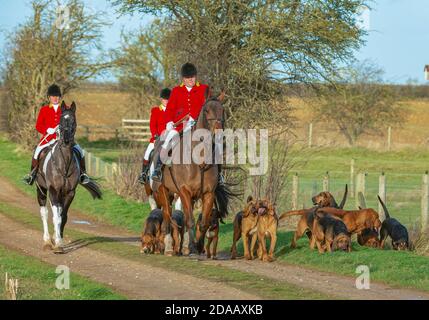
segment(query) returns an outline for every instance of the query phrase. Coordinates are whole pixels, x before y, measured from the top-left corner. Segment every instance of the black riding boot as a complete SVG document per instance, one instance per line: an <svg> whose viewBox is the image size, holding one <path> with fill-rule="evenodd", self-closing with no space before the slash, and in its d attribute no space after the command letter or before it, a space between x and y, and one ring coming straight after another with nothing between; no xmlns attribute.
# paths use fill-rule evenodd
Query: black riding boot
<svg viewBox="0 0 429 320"><path fill-rule="evenodd" d="M24 182L28 184L29 185L33 185L33 184L35 180L37 175L38 165L38 160L33 158L32 157L31 169L30 173L24 178Z"/></svg>
<svg viewBox="0 0 429 320"><path fill-rule="evenodd" d="M152 179L152 180L156 181L161 182L162 178L162 163L160 154L159 152L156 156L156 159L154 159L155 166L154 171L151 177Z"/></svg>
<svg viewBox="0 0 429 320"><path fill-rule="evenodd" d="M142 172L141 173L138 180L141 184L145 184L147 182L147 178L149 169L149 161L147 160L143 160Z"/></svg>
<svg viewBox="0 0 429 320"><path fill-rule="evenodd" d="M86 173L85 157L81 157L79 163L80 161L79 167L80 165L80 183L82 184L86 184L90 182L91 181L89 177Z"/></svg>

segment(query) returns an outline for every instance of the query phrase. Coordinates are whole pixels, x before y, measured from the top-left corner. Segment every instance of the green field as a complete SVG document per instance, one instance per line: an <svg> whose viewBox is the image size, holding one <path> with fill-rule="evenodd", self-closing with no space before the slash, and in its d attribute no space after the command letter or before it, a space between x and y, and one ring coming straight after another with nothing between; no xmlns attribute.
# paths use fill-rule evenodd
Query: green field
<svg viewBox="0 0 429 320"><path fill-rule="evenodd" d="M292 232L280 231L277 249L279 260L293 264L304 265L321 270L354 276L357 265L364 264L370 266L371 278L392 285L404 287L416 288L429 291L428 257L419 256L412 252L394 252L389 250L385 251L363 248L354 243L353 252L349 254L340 252L322 255L308 250L308 239L301 239L298 243L298 249L294 250L289 249ZM417 211L412 215L413 206L404 211L400 215L389 195L389 183L412 187L419 188L419 174L424 170L429 153L425 151L410 154L404 152L379 153L372 151L357 149L341 149L335 151L335 158L332 150L318 150L317 157L315 156L308 161L306 167L301 171L303 179L307 176L310 182L309 188L311 192L313 179L321 178L327 166L337 169L340 173L344 171L344 181L339 179L336 185L335 170L331 171L333 179L331 185L338 195L342 192L343 183L347 182L347 172L350 158L356 157L356 167L366 167L370 173L385 170L388 180L388 199L392 206L392 213L401 219L405 219L408 215L415 219L419 216ZM107 190L104 201L93 201L82 189L78 195L73 207L96 216L113 224L140 233L142 223L149 212L148 205L124 200ZM19 178L27 172L29 155L18 151L15 145L4 138L0 141L0 146L3 151L0 155L0 175L5 176L14 182L27 192L32 193L29 188L21 184ZM232 238L232 226L230 217L227 224L221 227L219 250L229 251ZM402 172L412 178L408 179L400 176L390 176L389 172ZM155 261L160 258L151 258L146 261ZM305 183L301 183L301 187L306 190ZM415 208L420 207L417 199ZM371 206L371 199L368 195L368 202ZM368 179L368 185L374 180ZM243 250L240 243L239 250ZM373 188L377 189L376 183ZM130 249L138 252L135 248Z"/></svg>
<svg viewBox="0 0 429 320"><path fill-rule="evenodd" d="M42 300L60 299L65 300L94 300L99 299L103 300L120 299L124 299L125 297L115 293L110 289L102 285L74 273L70 273L70 289L64 290L60 290L55 287L55 281L58 276L55 272L56 266L41 262L37 259L14 252L0 245L0 274L3 281L6 271L10 278L18 279L19 283L17 300L29 300L33 299ZM4 285L0 285L0 300L6 298Z"/></svg>

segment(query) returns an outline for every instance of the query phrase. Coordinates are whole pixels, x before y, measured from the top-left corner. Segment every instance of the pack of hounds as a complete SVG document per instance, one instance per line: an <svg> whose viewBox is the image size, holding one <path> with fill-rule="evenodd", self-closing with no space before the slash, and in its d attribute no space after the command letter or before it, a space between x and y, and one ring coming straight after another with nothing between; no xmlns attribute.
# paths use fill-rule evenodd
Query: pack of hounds
<svg viewBox="0 0 429 320"><path fill-rule="evenodd" d="M275 205L266 199L254 199L250 195L247 199L244 209L235 215L233 223L233 243L231 249L231 259L237 259L237 243L242 237L245 260L254 260L257 256L260 260L270 262L275 260L274 252L277 240L277 230L281 222L292 216L300 216L291 243L291 248L296 248L297 240L305 234L309 239L312 251L316 246L320 253L337 251L352 252L352 235L356 234L359 245L368 247L384 249L386 240L390 237L392 249L397 250L410 250L410 243L407 228L397 220L391 217L385 204L378 195L378 199L384 209L385 217L384 221L380 221L379 215L374 209L361 207L357 210L343 210L347 197L347 186L346 184L344 195L339 206L330 192L321 192L312 198L313 207L306 209L289 211L277 216ZM142 234L141 253L162 253L164 240L161 233L162 215L162 210L154 209L146 220ZM210 227L205 235L206 241L203 252L209 258L216 259L220 225L225 223L216 209L212 209L210 220ZM183 238L184 222L183 213L179 210L175 210L172 215L173 225L171 230L175 252L181 252ZM199 226L201 219L201 213L196 222L196 235L198 240L200 236Z"/></svg>

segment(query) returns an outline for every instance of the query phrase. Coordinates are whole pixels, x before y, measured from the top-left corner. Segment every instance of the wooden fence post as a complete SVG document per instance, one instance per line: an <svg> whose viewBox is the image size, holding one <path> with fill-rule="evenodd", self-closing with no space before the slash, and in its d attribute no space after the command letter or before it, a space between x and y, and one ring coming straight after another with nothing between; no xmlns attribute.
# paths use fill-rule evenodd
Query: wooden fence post
<svg viewBox="0 0 429 320"><path fill-rule="evenodd" d="M388 135L387 148L389 152L391 149L391 126L389 126L388 129Z"/></svg>
<svg viewBox="0 0 429 320"><path fill-rule="evenodd" d="M309 126L308 141L308 147L312 148L310 147L312 147L312 143L313 127L313 123L310 123Z"/></svg>
<svg viewBox="0 0 429 320"><path fill-rule="evenodd" d="M96 161L95 166L95 176L100 176L100 158L96 157L95 158Z"/></svg>
<svg viewBox="0 0 429 320"><path fill-rule="evenodd" d="M117 163L112 163L112 178L118 174L118 167Z"/></svg>
<svg viewBox="0 0 429 320"><path fill-rule="evenodd" d="M292 210L297 210L298 208L298 200L299 186L299 182L298 173L295 173L294 177L293 175L292 190Z"/></svg>
<svg viewBox="0 0 429 320"><path fill-rule="evenodd" d="M92 175L92 154L89 152L87 152L86 158L87 162L86 165L87 173L90 175Z"/></svg>
<svg viewBox="0 0 429 320"><path fill-rule="evenodd" d="M326 174L323 179L323 191L328 192L329 192L329 173L327 170Z"/></svg>
<svg viewBox="0 0 429 320"><path fill-rule="evenodd" d="M356 180L355 197L356 207L358 208L360 204L359 201L359 197L358 195L360 191L364 197L365 195L365 187L366 181L365 183L366 177L366 173L360 173L356 175Z"/></svg>
<svg viewBox="0 0 429 320"><path fill-rule="evenodd" d="M427 170L423 176L422 187L421 212L421 224L422 232L425 232L427 228L429 211L428 209L429 207L429 177L428 172Z"/></svg>
<svg viewBox="0 0 429 320"><path fill-rule="evenodd" d="M383 171L379 177L379 190L378 194L384 203L386 204L386 178L384 173ZM377 198L378 205L378 209L379 217L382 222L385 220L385 213L380 203Z"/></svg>
<svg viewBox="0 0 429 320"><path fill-rule="evenodd" d="M352 198L354 197L355 193L355 171L354 167L355 163L355 159L351 159L350 170L350 194Z"/></svg>

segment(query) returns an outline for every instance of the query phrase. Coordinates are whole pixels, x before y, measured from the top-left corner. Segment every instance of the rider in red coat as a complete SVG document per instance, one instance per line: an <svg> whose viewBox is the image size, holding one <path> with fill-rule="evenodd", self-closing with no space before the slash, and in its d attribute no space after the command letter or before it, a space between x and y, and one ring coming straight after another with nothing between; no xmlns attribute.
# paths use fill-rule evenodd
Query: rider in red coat
<svg viewBox="0 0 429 320"><path fill-rule="evenodd" d="M36 124L36 129L42 136L34 152L31 165L31 171L29 175L24 178L24 181L31 186L35 181L38 169L38 162L39 156L42 150L56 141L56 134L61 118L61 108L59 104L61 96L61 90L55 83L48 88L47 95L50 103L42 107L39 112ZM90 182L89 178L86 174L84 157L83 152L79 145L75 144L73 148L75 152L79 157L79 164L81 171L80 183L84 184Z"/></svg>
<svg viewBox="0 0 429 320"><path fill-rule="evenodd" d="M169 88L163 88L160 93L161 102L159 106L155 106L151 108L150 122L150 126L151 136L148 147L147 147L144 155L142 171L139 180L140 183L145 184L147 179L147 175L149 167L149 161L150 155L154 147L155 140L163 133L166 127L166 107L170 97L171 91Z"/></svg>
<svg viewBox="0 0 429 320"><path fill-rule="evenodd" d="M166 119L167 123L166 128L167 132L165 141L162 146L161 150L153 161L156 165L152 178L154 180L161 181L161 169L162 163L160 154L163 150L167 150L169 143L174 136L178 134L178 131L189 131L195 123L199 116L201 109L205 102L205 97L209 87L196 81L197 71L196 67L190 63L185 63L181 69L182 83L174 88L173 88L166 110ZM174 129L174 123L184 119L185 124L183 127L183 122L179 124Z"/></svg>

